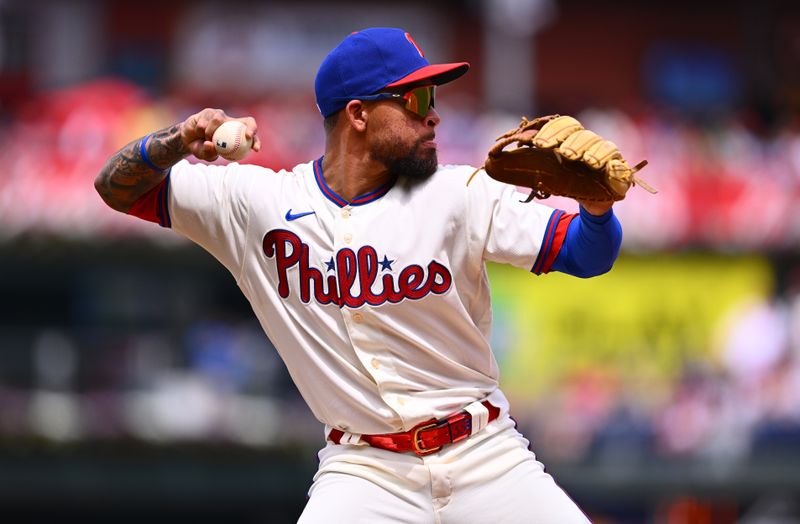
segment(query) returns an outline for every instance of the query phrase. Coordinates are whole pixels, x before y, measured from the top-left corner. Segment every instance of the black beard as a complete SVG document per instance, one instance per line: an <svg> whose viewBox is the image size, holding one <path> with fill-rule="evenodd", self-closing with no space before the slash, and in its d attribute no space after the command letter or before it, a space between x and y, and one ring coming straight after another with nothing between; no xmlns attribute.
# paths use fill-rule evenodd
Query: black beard
<svg viewBox="0 0 800 524"><path fill-rule="evenodd" d="M437 153L435 149L430 149L420 152L421 142L411 148L403 148L400 144L393 142L376 146L371 152L374 159L383 163L392 175L412 181L423 181L428 179L436 172L438 165Z"/></svg>

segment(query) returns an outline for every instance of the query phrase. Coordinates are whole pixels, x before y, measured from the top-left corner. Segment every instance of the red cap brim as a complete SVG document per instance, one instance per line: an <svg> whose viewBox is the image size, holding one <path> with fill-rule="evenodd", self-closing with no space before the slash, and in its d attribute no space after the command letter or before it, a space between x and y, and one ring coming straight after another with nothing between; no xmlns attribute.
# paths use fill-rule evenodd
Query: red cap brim
<svg viewBox="0 0 800 524"><path fill-rule="evenodd" d="M469 68L469 63L464 62L459 63L435 64L425 66L398 80L387 85L386 87L394 87L425 82L435 85L441 85L453 81L466 73Z"/></svg>

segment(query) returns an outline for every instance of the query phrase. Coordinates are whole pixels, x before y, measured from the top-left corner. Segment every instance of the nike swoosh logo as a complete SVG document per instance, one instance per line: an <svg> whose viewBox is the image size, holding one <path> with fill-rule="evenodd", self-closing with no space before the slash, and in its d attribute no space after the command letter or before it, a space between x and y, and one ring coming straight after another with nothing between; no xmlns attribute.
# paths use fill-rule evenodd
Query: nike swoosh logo
<svg viewBox="0 0 800 524"><path fill-rule="evenodd" d="M315 212L314 211L302 212L294 214L292 214L292 210L290 208L285 215L285 219L288 221L292 221L297 219L308 215L315 214Z"/></svg>

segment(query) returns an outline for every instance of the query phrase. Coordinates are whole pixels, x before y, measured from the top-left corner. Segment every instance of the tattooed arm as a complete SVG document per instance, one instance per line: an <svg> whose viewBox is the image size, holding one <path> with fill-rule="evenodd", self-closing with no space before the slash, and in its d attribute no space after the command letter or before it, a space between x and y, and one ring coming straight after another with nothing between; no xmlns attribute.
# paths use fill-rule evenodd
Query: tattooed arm
<svg viewBox="0 0 800 524"><path fill-rule="evenodd" d="M137 200L164 179L170 167L190 154L202 160L213 161L218 157L212 139L214 131L224 122L230 120L241 120L247 127L246 135L253 138L253 151L260 151L260 141L256 135L257 127L254 119L250 117L235 119L228 116L220 109L205 109L188 118L183 122L153 133L144 144L147 160L142 155L142 138L129 143L109 159L95 179L95 188L108 206L118 211L127 212Z"/></svg>
<svg viewBox="0 0 800 524"><path fill-rule="evenodd" d="M167 174L166 169L189 154L180 137L179 124L152 134L146 144L147 154L151 162L158 167L163 166L164 170L155 170L144 161L140 152L141 143L144 138L131 142L108 160L95 180L95 188L106 203L116 211L127 212L135 201L161 182Z"/></svg>

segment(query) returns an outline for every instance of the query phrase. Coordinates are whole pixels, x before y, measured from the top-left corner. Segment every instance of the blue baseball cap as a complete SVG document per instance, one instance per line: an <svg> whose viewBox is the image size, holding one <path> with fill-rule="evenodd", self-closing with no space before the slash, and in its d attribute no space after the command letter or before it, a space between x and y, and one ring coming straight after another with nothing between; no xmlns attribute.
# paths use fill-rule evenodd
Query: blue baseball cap
<svg viewBox="0 0 800 524"><path fill-rule="evenodd" d="M419 47L407 31L397 28L369 28L351 34L329 53L318 70L315 82L315 90L317 105L323 117L327 117L345 107L350 100L374 94L382 89L425 82L434 85L440 85L456 79L466 73L469 67L467 62L440 64L430 64Z"/></svg>

